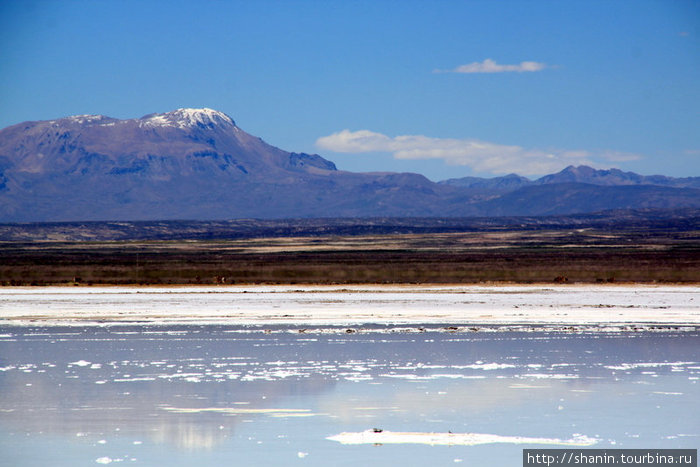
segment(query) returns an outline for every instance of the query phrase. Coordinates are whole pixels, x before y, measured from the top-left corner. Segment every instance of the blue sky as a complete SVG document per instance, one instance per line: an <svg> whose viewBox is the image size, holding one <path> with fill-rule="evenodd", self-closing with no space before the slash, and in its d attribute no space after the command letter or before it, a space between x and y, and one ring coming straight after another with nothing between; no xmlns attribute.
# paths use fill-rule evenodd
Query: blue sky
<svg viewBox="0 0 700 467"><path fill-rule="evenodd" d="M210 107L227 113L245 130L284 150L322 154L347 171L416 171L434 180L471 175L492 176L515 172L533 177L583 163L600 167L616 167L644 174L700 176L700 1L536 1L93 1L0 0L0 128L27 120L42 120L77 114L101 114L119 118L133 118L183 107Z"/></svg>

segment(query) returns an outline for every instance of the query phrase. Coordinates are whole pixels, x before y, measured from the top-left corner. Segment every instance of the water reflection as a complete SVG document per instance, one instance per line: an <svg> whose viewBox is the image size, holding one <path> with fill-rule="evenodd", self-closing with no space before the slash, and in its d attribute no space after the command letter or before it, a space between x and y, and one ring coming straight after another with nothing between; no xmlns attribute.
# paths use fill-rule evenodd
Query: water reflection
<svg viewBox="0 0 700 467"><path fill-rule="evenodd" d="M234 455L242 464L275 465L297 462L320 465L367 462L419 465L469 459L472 465L518 464L522 446L489 445L464 447L396 446L366 447L341 445L326 438L342 432L359 432L373 428L405 432L473 433L541 439L565 439L583 435L597 441L597 446L634 447L695 447L699 439L700 334L695 330L646 332L565 332L559 329L530 332L447 332L437 329L406 333L388 328L349 333L342 329L309 331L208 326L167 328L158 327L0 328L0 448L15 465L43 465L49 456L53 465L90 465L120 461L145 465L213 465Z"/></svg>

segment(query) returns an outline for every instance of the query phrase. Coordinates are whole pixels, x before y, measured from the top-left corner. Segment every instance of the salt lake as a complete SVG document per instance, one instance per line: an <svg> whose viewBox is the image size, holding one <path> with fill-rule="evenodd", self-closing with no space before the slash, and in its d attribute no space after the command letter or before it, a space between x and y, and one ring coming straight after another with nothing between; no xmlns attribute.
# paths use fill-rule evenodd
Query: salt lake
<svg viewBox="0 0 700 467"><path fill-rule="evenodd" d="M473 466L520 465L523 447L697 448L700 438L700 325L696 287L525 287L291 288L287 287L135 289L100 288L5 289L0 298L0 465L16 466L145 465L469 465Z"/></svg>

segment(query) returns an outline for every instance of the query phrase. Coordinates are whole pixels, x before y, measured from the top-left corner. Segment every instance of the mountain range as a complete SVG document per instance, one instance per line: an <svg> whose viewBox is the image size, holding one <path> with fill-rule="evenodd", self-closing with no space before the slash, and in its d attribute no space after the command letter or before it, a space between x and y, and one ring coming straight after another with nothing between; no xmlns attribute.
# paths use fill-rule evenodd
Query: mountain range
<svg viewBox="0 0 700 467"><path fill-rule="evenodd" d="M338 170L334 163L316 154L295 153L281 150L240 129L231 117L212 109L180 109L170 112L123 120L97 115L76 116L47 121L25 122L0 130L0 222L197 219L202 220L247 218L406 217L538 216L572 214L621 209L700 208L700 177L676 178L661 176L644 176L615 169L599 170L584 166L568 167L560 172L532 180L514 174L489 179L472 177L433 182L421 175L409 173L357 173Z"/></svg>

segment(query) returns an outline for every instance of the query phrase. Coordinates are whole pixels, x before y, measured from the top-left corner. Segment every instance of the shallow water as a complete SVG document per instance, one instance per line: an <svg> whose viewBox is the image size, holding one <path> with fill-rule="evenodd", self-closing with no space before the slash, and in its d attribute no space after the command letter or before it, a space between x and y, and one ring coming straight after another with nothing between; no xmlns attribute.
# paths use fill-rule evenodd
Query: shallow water
<svg viewBox="0 0 700 467"><path fill-rule="evenodd" d="M145 465L406 465L520 465L523 447L560 447L546 440L589 439L593 447L638 448L696 448L700 441L700 333L694 328L661 328L656 331L598 332L546 328L512 331L482 326L478 331L431 326L396 329L387 325L352 329L327 327L303 331L297 327L170 326L0 327L0 464L16 466ZM356 433L375 428L390 432L479 434L486 444L445 446L424 444L345 444L329 438L342 433ZM516 444L511 437L526 437L543 444Z"/></svg>

